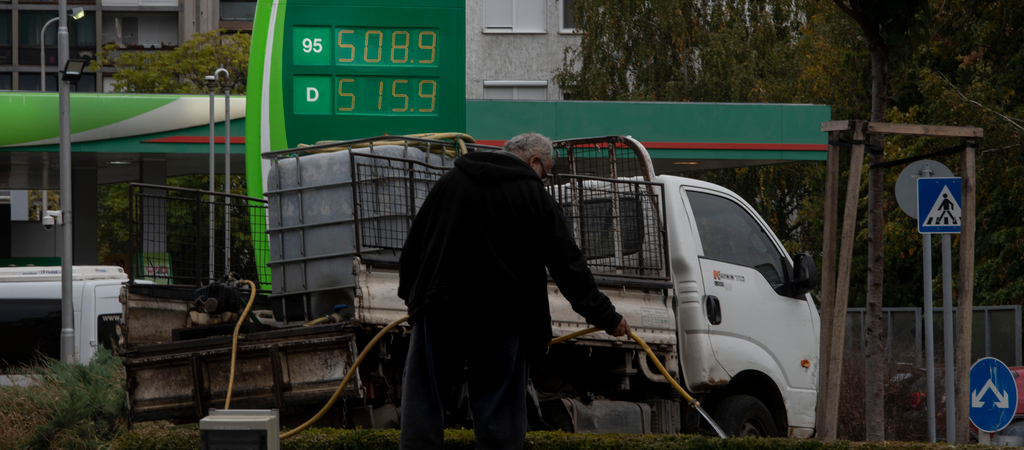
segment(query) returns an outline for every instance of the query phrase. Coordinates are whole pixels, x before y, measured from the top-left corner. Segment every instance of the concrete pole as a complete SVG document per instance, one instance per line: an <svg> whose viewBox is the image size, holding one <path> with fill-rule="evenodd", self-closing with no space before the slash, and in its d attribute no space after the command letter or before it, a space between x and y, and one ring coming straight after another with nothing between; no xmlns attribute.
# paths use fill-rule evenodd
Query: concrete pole
<svg viewBox="0 0 1024 450"><path fill-rule="evenodd" d="M73 224L72 201L72 169L70 135L70 84L58 79L59 97L59 147L61 182L61 207L63 218L63 236L61 261L62 305L61 360L70 363L75 359L74 339L73 286ZM58 73L63 70L69 58L69 37L67 25L67 7L66 0L58 0Z"/></svg>

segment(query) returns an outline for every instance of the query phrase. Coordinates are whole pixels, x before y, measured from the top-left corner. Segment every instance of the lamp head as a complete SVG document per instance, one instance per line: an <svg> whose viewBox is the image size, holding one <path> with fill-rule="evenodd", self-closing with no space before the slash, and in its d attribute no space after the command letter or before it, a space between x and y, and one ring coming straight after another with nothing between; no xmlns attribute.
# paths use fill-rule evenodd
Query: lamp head
<svg viewBox="0 0 1024 450"><path fill-rule="evenodd" d="M61 79L66 82L75 83L80 79L88 61L84 60L69 59L66 63Z"/></svg>
<svg viewBox="0 0 1024 450"><path fill-rule="evenodd" d="M81 19L85 14L85 10L81 7L74 7L69 15L75 20Z"/></svg>

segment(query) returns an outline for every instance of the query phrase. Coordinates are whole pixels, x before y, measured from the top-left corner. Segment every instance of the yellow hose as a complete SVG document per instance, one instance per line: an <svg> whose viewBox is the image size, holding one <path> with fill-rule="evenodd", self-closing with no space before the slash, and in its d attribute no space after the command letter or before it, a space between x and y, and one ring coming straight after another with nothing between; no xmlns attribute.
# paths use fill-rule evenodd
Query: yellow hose
<svg viewBox="0 0 1024 450"><path fill-rule="evenodd" d="M256 287L254 283L248 280L241 280L250 285L251 291L250 298L245 308L238 321L234 330L232 342L232 350L230 368L229 383L224 408L225 410L229 409L233 386L233 382L235 371L235 365L237 350L237 344L239 332L242 324L247 318L249 312L253 304L256 293Z"/></svg>
<svg viewBox="0 0 1024 450"><path fill-rule="evenodd" d="M280 439L286 439L300 432L321 418L335 404L343 389L366 356L384 335L396 326L407 320L410 316L406 315L392 322L386 326L379 332L375 336L364 348L348 371L346 375L332 396L322 409L313 417L304 423L292 430L280 434Z"/></svg>
<svg viewBox="0 0 1024 450"><path fill-rule="evenodd" d="M305 327L309 327L317 324L329 319L331 317L329 316L325 316L320 318L312 320L302 325Z"/></svg>
<svg viewBox="0 0 1024 450"><path fill-rule="evenodd" d="M367 354L385 334L398 325L407 320L409 316L403 316L387 325L371 340L360 354L326 405L312 418L292 430L280 434L280 439L286 439L300 432L321 418L335 404L343 389ZM640 345L661 373L689 404L699 406L697 402L672 378L649 347L639 336L631 332L629 336ZM583 335L603 330L597 327L582 330L551 340L547 346L554 345ZM233 372L234 359L232 359L232 374ZM228 397L230 398L230 383Z"/></svg>

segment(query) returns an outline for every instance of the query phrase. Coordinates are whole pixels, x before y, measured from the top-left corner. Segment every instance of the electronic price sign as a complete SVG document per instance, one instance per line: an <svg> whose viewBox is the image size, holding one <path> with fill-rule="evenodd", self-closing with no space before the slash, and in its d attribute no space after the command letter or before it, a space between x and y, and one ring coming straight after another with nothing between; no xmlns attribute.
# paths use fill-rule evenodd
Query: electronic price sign
<svg viewBox="0 0 1024 450"><path fill-rule="evenodd" d="M247 87L246 138L249 195L262 197L263 164L260 157L262 153L328 140L347 140L387 134L463 131L465 127L465 2L456 0L361 0L259 0L255 17Z"/></svg>

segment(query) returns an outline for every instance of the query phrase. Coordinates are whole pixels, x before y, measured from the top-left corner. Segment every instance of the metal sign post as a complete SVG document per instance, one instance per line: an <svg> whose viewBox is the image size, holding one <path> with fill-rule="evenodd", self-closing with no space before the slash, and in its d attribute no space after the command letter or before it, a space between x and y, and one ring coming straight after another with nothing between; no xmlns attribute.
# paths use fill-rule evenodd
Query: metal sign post
<svg viewBox="0 0 1024 450"><path fill-rule="evenodd" d="M942 178L918 178L917 183L917 208L918 230L922 233L942 233L943 297L945 341L944 351L947 409L947 443L955 443L956 430L955 395L954 339L952 334L953 324L952 304L951 233L959 233L961 228L961 179L953 177Z"/></svg>
<svg viewBox="0 0 1024 450"><path fill-rule="evenodd" d="M926 406L929 442L936 442L935 403L934 327L934 314L933 310L931 234L922 232L923 281L925 329ZM918 197L917 180L931 177L935 175L942 177L950 177L954 174L941 163L930 160L922 160L907 165L898 178L896 185L896 197L901 208L912 218L918 218ZM947 320L944 327L947 362L952 360L952 342L953 336L951 307L948 302L944 302L944 316ZM953 388L953 379L948 371L953 369L953 364L946 364L947 371L946 383L947 399L953 399L950 393ZM955 414L952 400L947 405L947 420ZM944 258L942 267L949 268L949 260ZM947 432L947 442L953 442L953 435ZM948 278L944 278L944 286L949 286ZM949 254L948 250L942 253L947 259ZM946 300L951 297L946 295Z"/></svg>

